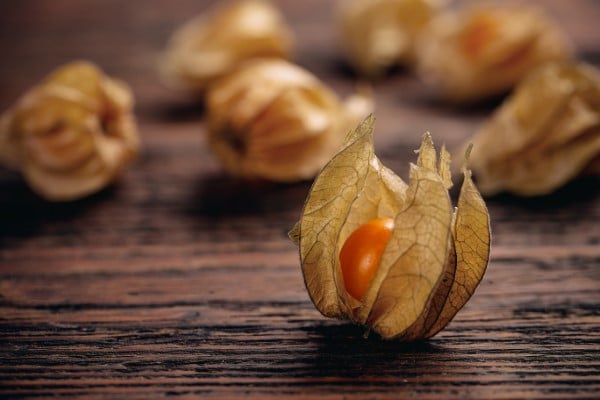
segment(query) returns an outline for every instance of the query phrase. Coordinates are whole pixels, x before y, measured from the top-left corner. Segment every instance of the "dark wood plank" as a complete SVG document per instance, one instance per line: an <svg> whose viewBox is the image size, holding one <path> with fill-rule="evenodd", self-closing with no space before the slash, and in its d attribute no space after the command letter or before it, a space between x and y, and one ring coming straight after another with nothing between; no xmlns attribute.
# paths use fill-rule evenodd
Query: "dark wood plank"
<svg viewBox="0 0 600 400"><path fill-rule="evenodd" d="M503 195L488 200L493 226L492 258L484 280L473 298L449 326L431 341L405 344L364 337L361 328L322 317L311 304L303 285L295 247L285 234L298 217L310 183L287 185L242 183L226 176L205 146L201 104L161 86L154 64L172 28L206 7L207 1L109 0L0 2L0 107L4 109L55 66L74 58L89 58L131 84L137 97L137 112L144 143L143 154L118 185L79 202L51 205L34 196L15 173L0 169L0 396L4 398L108 398L143 399L169 396L181 398L412 398L429 399L600 398L600 187L598 179L582 179L548 197L525 200ZM430 130L437 142L454 146L470 135L495 105L463 111L438 104L413 75L401 71L374 85L378 104L377 147L383 161L404 177L422 131ZM278 2L298 35L297 62L311 70L343 95L352 92L356 80L343 66L330 23L333 2L283 0ZM582 58L600 66L597 26L600 10L597 1L540 0L573 37Z"/></svg>

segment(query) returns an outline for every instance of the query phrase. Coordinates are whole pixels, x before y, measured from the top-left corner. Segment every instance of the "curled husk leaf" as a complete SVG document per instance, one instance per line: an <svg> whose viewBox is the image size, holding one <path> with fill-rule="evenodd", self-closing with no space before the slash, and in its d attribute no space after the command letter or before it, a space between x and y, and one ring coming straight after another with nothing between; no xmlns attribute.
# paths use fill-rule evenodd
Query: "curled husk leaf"
<svg viewBox="0 0 600 400"><path fill-rule="evenodd" d="M438 158L429 133L424 135L416 165L412 164L408 185L382 164L374 154L372 137L374 120L372 116L348 134L343 148L324 168L315 180L306 201L301 219L290 233L290 237L298 244L303 275L310 297L318 310L325 316L346 319L367 326L385 338L412 340L431 337L445 327L470 297L482 278L488 262L490 237L489 216L484 202L472 181L470 170L463 168L464 178L457 206L453 209L448 192L451 182L449 169L450 157L443 147ZM361 300L356 300L346 292L338 256L345 239L359 226L373 218L393 218L395 225L370 285Z"/></svg>
<svg viewBox="0 0 600 400"><path fill-rule="evenodd" d="M418 69L424 81L437 88L446 99L456 102L471 102L509 92L529 71L546 62L567 60L572 56L572 47L570 41L556 24L541 10L531 6L479 4L465 9L445 12L432 20L427 35L423 35L419 48L418 61Z"/></svg>
<svg viewBox="0 0 600 400"><path fill-rule="evenodd" d="M212 81L227 74L245 60L256 58L289 58L292 45L292 34L279 11L269 1L257 0L231 2L219 6L188 21L173 34L168 44L161 66L162 75L165 81L172 86L202 93Z"/></svg>
<svg viewBox="0 0 600 400"><path fill-rule="evenodd" d="M369 92L352 96L343 102L326 86L314 76L302 68L282 60L252 60L226 77L215 83L206 94L209 145L229 172L237 176L286 182L312 178L338 150L346 132L372 111L373 103Z"/></svg>
<svg viewBox="0 0 600 400"><path fill-rule="evenodd" d="M561 63L542 66L525 79L470 141L473 145L474 153L470 163L482 193L488 196L504 190L527 196L548 194L583 172L597 172L600 159L600 72L590 65Z"/></svg>
<svg viewBox="0 0 600 400"><path fill-rule="evenodd" d="M67 64L54 71L37 86L28 91L15 105L3 114L0 120L0 161L7 166L20 170L33 190L46 199L54 201L66 201L84 197L103 188L116 179L137 154L139 146L137 129L132 110L133 104L132 93L125 83L108 77L94 65L88 62L79 61Z"/></svg>
<svg viewBox="0 0 600 400"><path fill-rule="evenodd" d="M345 1L340 1L338 17L342 44L348 59L354 68L364 75L371 77L378 77L390 67L401 64L410 64L414 61L417 39L418 35L425 29L430 20L440 7L441 2L434 0L374 0L370 1L358 0Z"/></svg>

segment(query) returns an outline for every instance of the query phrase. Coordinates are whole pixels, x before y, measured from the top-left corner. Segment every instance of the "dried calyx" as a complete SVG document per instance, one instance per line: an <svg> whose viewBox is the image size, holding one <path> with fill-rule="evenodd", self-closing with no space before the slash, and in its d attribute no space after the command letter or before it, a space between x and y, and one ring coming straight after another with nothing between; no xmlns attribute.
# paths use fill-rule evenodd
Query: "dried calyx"
<svg viewBox="0 0 600 400"><path fill-rule="evenodd" d="M340 2L338 15L341 43L351 64L360 73L369 77L378 77L391 67L401 64L410 64L414 62L419 35L427 28L427 24L440 8L440 1L430 0L353 0Z"/></svg>
<svg viewBox="0 0 600 400"><path fill-rule="evenodd" d="M347 136L343 149L329 162L316 178L307 199L299 222L289 235L298 244L303 274L308 292L317 309L325 316L346 319L371 328L385 338L412 340L431 337L444 328L470 297L482 278L488 262L490 235L488 210L472 181L470 171L464 167L464 180L456 209L452 207L448 192L451 185L448 154L443 148L438 159L429 134L424 135L416 165L411 165L410 180L407 184L380 163L374 153L372 139L374 117L369 117ZM345 255L340 253L348 240L367 224L382 218L381 226L391 231L386 240L375 270L363 294L349 293L342 263Z"/></svg>
<svg viewBox="0 0 600 400"><path fill-rule="evenodd" d="M346 132L372 111L373 105L369 92L360 93L341 102L336 94L306 70L285 61L284 60L254 60L242 65L235 71L212 85L206 96L207 115L209 132L209 144L229 172L237 176L287 182L311 178L315 175L340 147Z"/></svg>
<svg viewBox="0 0 600 400"><path fill-rule="evenodd" d="M429 83L439 91L444 98L456 102L472 102L488 97L500 95L508 91L533 69L546 62L565 60L572 56L572 45L556 23L541 10L530 6L480 4L464 9L444 12L432 20L418 47L418 69L424 81Z"/></svg>
<svg viewBox="0 0 600 400"><path fill-rule="evenodd" d="M552 192L583 172L593 172L600 161L600 72L592 66L584 64L548 64L535 71L525 79L472 139L474 153L470 163L482 193L490 195L503 191L509 191L524 196L541 195Z"/></svg>
<svg viewBox="0 0 600 400"><path fill-rule="evenodd" d="M56 70L37 86L28 91L15 105L3 114L0 123L0 161L10 167L20 170L34 191L49 200L56 201L73 200L94 193L111 183L136 156L139 146L136 123L132 112L133 98L130 90L124 83L106 76L94 65L88 62L73 62Z"/></svg>
<svg viewBox="0 0 600 400"><path fill-rule="evenodd" d="M200 15L186 23L174 33L168 44L161 66L162 75L165 81L172 86L202 93L212 81L227 74L244 61L255 58L286 58L290 55L292 44L292 35L281 14L271 3L261 0L246 0L233 2Z"/></svg>

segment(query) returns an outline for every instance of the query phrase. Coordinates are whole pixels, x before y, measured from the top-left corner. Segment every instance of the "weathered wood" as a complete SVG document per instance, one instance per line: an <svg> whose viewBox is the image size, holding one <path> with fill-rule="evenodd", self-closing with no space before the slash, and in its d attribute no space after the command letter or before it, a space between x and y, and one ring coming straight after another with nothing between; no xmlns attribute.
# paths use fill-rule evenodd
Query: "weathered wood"
<svg viewBox="0 0 600 400"><path fill-rule="evenodd" d="M17 174L0 168L0 398L64 397L93 399L108 398L144 399L171 396L181 398L351 398L494 399L539 398L600 398L600 187L598 179L582 179L548 197L525 200L503 195L488 200L493 230L492 258L486 276L473 298L446 329L430 341L407 344L383 341L374 336L364 339L362 328L323 318L313 307L304 288L295 247L285 236L298 217L310 183L287 185L242 183L224 175L204 143L201 104L163 87L157 79L155 62L171 30L209 3L200 1L43 1L0 2L0 107L4 109L55 66L74 58L89 58L131 84L137 97L137 111L144 144L143 155L116 186L84 200L67 204L48 204L33 195ZM437 143L458 144L492 111L494 103L466 111L440 105L409 71L399 71L374 85L378 105L376 145L383 162L405 177L422 132L429 129ZM296 59L344 95L352 92L356 78L343 66L330 23L332 2L287 0L278 2L298 35ZM541 1L573 37L583 58L599 66L600 44L597 33L600 8L594 0L564 1Z"/></svg>

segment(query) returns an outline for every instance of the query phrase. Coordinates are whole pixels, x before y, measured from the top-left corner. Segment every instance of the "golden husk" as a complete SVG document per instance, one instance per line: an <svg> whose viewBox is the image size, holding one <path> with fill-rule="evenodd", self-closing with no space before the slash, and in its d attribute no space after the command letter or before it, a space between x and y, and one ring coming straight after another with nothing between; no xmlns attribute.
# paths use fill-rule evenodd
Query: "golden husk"
<svg viewBox="0 0 600 400"><path fill-rule="evenodd" d="M372 138L374 119L372 115L347 136L343 149L331 160L316 178L307 199L299 222L290 233L290 237L298 244L303 275L310 297L318 310L325 316L346 319L371 328L385 338L412 340L431 337L445 327L471 296L482 278L488 262L490 241L489 216L484 202L472 181L470 171L464 167L464 180L457 207L453 208L447 191L451 185L448 153L442 148L439 159L429 134L424 135L416 166L411 164L410 179L408 185L380 163L374 153ZM345 240L359 226L373 218L393 217L395 225L370 286L361 300L354 299L345 291L338 255Z"/></svg>
<svg viewBox="0 0 600 400"><path fill-rule="evenodd" d="M470 141L474 147L474 153L470 163L482 193L489 196L502 191L507 191L526 196L548 194L582 173L594 171L594 164L600 157L600 72L588 64L557 64L548 64L535 71L525 79Z"/></svg>
<svg viewBox="0 0 600 400"><path fill-rule="evenodd" d="M5 165L20 170L33 190L46 199L55 201L73 200L94 193L111 183L136 156L139 146L137 128L132 111L133 99L130 89L124 83L105 76L94 64L80 61L67 64L56 70L37 86L28 91L15 105L3 114L0 120L0 159Z"/></svg>
<svg viewBox="0 0 600 400"><path fill-rule="evenodd" d="M207 93L206 98L209 138L209 144L228 171L237 176L287 182L311 178L318 172L339 148L346 132L374 109L370 93L359 93L342 102L332 91L309 72L286 61L269 59L250 61L213 85Z"/></svg>
<svg viewBox="0 0 600 400"><path fill-rule="evenodd" d="M261 0L247 0L226 3L195 17L176 30L169 41L160 67L162 76L169 85L195 92L203 93L211 82L229 73L244 61L255 58L288 58L291 52L293 36L281 14L270 2Z"/></svg>
<svg viewBox="0 0 600 400"><path fill-rule="evenodd" d="M439 11L441 2L432 0L373 0L369 1L359 0L345 1L339 1L338 20L341 44L349 61L356 70L363 75L373 78L379 76L392 66L404 64L413 64L415 57L418 36L427 28L428 21Z"/></svg>
<svg viewBox="0 0 600 400"><path fill-rule="evenodd" d="M570 41L554 21L549 18L541 9L524 5L504 5L478 4L468 8L443 12L432 20L418 47L418 69L423 80L440 92L441 96L453 102L472 102L506 93L512 88L533 69L545 62L567 60L573 55L572 46Z"/></svg>

